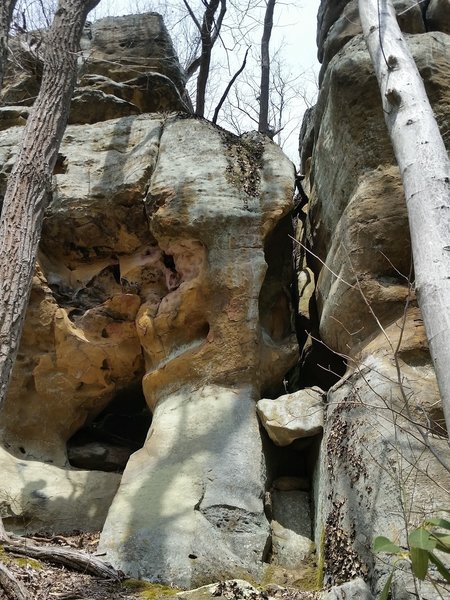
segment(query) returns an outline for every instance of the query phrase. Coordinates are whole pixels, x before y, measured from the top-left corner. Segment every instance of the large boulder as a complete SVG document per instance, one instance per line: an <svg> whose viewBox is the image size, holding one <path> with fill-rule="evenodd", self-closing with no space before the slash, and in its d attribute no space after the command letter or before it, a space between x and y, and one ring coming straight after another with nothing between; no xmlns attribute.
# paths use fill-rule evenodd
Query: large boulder
<svg viewBox="0 0 450 600"><path fill-rule="evenodd" d="M285 446L298 439L311 437L321 433L323 428L323 401L324 391L317 387L300 390L291 394L284 395L276 399L261 399L257 404L257 409L260 419L270 438L276 445Z"/></svg>
<svg viewBox="0 0 450 600"><path fill-rule="evenodd" d="M265 460L256 411L262 390L279 389L284 376L299 356L288 295L290 247L288 232L294 177L293 165L270 140L257 134L237 138L202 120L177 116L140 115L67 128L56 170L52 203L46 215L33 291L10 391L0 413L1 439L11 461L53 465L39 472L39 489L52 494L52 502L29 503L28 531L50 527L64 531L101 524L116 489L119 475L104 472L127 465L103 528L100 547L109 561L129 574L188 587L239 573L259 578L269 547L270 526L264 513L263 498L267 486ZM62 480L93 482L85 488L84 507L91 505L99 493L103 506L91 517L80 520L61 484L61 500L48 479L56 471ZM16 155L20 127L0 132L4 182ZM147 438L129 440L124 430L133 415L148 425L146 406L154 415ZM1 470L1 489L16 490L23 478L20 470ZM31 484L22 489L22 504L34 496ZM64 514L50 508L64 505ZM110 481L115 487L100 491ZM114 420L114 430L105 426Z"/></svg>

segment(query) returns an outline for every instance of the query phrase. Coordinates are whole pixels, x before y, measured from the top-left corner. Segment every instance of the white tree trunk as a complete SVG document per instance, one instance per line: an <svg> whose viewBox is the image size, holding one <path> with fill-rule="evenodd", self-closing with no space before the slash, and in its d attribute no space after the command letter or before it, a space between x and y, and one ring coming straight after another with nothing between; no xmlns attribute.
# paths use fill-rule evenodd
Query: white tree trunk
<svg viewBox="0 0 450 600"><path fill-rule="evenodd" d="M415 273L415 286L440 390L448 433L450 434L450 162L421 78L413 58L398 26L392 0L359 0L359 10L365 38L380 88L385 119L403 182L409 220Z"/></svg>

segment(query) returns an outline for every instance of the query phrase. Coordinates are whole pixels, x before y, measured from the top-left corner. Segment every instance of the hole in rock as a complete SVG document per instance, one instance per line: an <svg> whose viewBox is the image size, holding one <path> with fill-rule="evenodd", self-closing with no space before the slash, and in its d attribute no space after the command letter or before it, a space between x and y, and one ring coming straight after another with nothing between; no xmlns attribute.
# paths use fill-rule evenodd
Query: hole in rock
<svg viewBox="0 0 450 600"><path fill-rule="evenodd" d="M120 268L119 264L114 264L116 265L112 265L109 267L112 274L116 283L120 284L121 282Z"/></svg>
<svg viewBox="0 0 450 600"><path fill-rule="evenodd" d="M342 357L335 353L317 338L313 340L311 344L303 349L299 363L287 374L287 389L289 393L309 387L317 386L326 392L345 374L347 361Z"/></svg>
<svg viewBox="0 0 450 600"><path fill-rule="evenodd" d="M172 255L168 255L164 253L162 255L162 260L165 267L169 269L173 272L175 273L176 272L176 268L174 259Z"/></svg>
<svg viewBox="0 0 450 600"><path fill-rule="evenodd" d="M68 440L67 447L69 462L73 467L90 470L122 472L131 454L143 446L152 420L150 411L147 406L140 384L119 392L106 408L93 420L82 428Z"/></svg>
<svg viewBox="0 0 450 600"><path fill-rule="evenodd" d="M289 477L308 478L308 465L307 450L311 443L312 438L304 439L304 443L296 444L296 442L287 446L281 447L273 445L271 449L271 479L275 480L281 477ZM303 442L302 439L297 441Z"/></svg>
<svg viewBox="0 0 450 600"><path fill-rule="evenodd" d="M58 154L57 158L53 172L53 175L62 174L63 174L67 172L67 157L59 153Z"/></svg>

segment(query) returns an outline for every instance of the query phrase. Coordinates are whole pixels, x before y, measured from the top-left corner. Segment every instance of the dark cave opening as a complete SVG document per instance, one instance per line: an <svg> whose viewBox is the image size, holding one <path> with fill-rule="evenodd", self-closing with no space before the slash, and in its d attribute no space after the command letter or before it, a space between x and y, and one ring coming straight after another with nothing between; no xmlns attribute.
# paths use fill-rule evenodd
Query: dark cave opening
<svg viewBox="0 0 450 600"><path fill-rule="evenodd" d="M138 384L119 392L102 412L95 419L88 423L73 435L67 442L67 452L70 465L79 469L122 472L131 454L143 446L152 420L152 416L144 397L141 385Z"/></svg>

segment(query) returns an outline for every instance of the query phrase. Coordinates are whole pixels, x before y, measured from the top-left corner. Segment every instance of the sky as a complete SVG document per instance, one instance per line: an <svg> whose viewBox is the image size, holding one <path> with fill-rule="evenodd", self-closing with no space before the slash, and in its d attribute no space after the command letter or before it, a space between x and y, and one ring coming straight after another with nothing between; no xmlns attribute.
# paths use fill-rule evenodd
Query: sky
<svg viewBox="0 0 450 600"><path fill-rule="evenodd" d="M283 149L294 162L298 162L298 133L301 122L301 116L309 103L313 103L317 90L317 76L320 66L317 61L316 36L316 22L319 0L278 0L276 5L274 25L271 41L271 49L282 47L283 57L287 69L294 75L300 75L298 84L301 88L301 92L292 103L291 111L294 116L289 128L285 128L286 136L291 132L288 138L284 143ZM143 6L151 6L151 0L101 0L99 6L88 18L93 20L108 15L120 15L138 12L132 8ZM225 127L227 123L218 123ZM248 129L253 129L250 122ZM258 29L258 36L262 35ZM307 101L302 97L303 93Z"/></svg>

